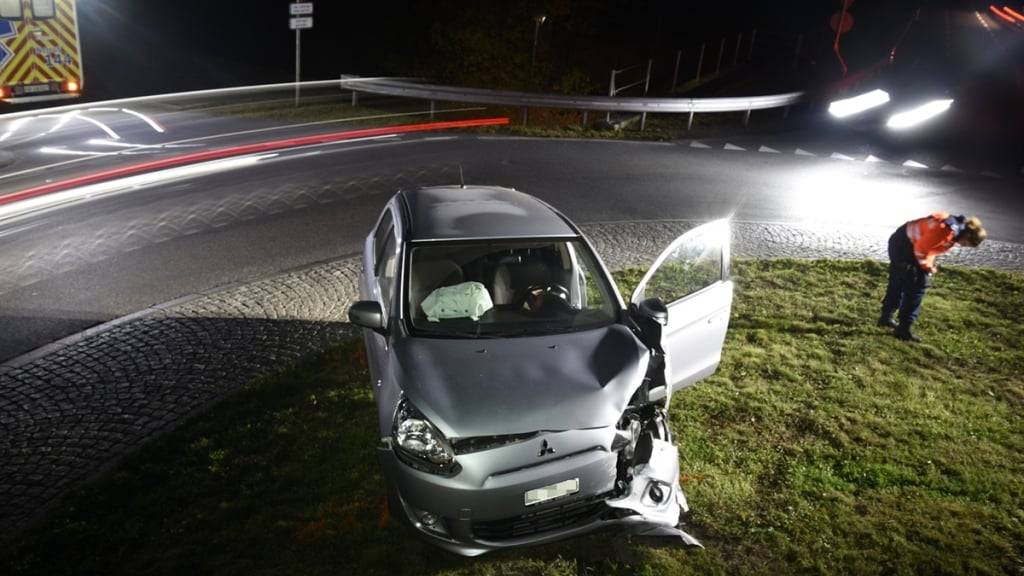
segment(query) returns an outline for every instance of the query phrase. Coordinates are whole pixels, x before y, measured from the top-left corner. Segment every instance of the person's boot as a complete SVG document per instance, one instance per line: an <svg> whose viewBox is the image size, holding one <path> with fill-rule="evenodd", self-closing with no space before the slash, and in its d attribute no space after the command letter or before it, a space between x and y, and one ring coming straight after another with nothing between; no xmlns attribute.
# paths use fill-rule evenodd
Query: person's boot
<svg viewBox="0 0 1024 576"><path fill-rule="evenodd" d="M922 342L921 338L912 332L909 324L905 325L901 324L895 328L894 334L898 339L906 341L917 342Z"/></svg>
<svg viewBox="0 0 1024 576"><path fill-rule="evenodd" d="M888 312L883 310L877 322L877 326L881 327L890 328L894 328L898 327L898 323L893 317L893 312Z"/></svg>

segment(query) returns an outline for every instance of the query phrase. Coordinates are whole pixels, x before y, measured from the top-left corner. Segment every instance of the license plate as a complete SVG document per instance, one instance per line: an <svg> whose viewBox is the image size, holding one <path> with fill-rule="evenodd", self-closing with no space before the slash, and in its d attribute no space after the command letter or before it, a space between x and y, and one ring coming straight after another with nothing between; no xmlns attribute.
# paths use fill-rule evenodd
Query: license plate
<svg viewBox="0 0 1024 576"><path fill-rule="evenodd" d="M575 478L525 492L525 506L528 507L574 494L579 492L579 479Z"/></svg>
<svg viewBox="0 0 1024 576"><path fill-rule="evenodd" d="M42 93L50 91L50 85L28 85L23 87L24 93Z"/></svg>

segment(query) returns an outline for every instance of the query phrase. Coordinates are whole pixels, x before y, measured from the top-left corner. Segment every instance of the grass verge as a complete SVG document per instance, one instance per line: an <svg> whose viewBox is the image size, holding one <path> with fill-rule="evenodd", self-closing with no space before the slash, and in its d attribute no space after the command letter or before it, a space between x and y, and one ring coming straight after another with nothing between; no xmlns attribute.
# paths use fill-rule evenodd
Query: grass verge
<svg viewBox="0 0 1024 576"><path fill-rule="evenodd" d="M874 262L756 261L736 263L737 294L722 365L717 375L673 398L672 417L692 511L686 523L708 548L700 551L612 534L599 534L546 546L461 559L426 545L382 518L384 494L374 454L376 414L366 372L355 361L359 344L349 342L298 368L253 384L128 459L116 471L67 498L46 523L21 536L0 553L0 574L503 574L912 573L1020 573L1024 566L1024 399L1024 276L985 270L943 269L926 300L919 332L927 339L921 346L900 342L873 325L885 278L885 266ZM621 284L636 282L636 270L616 275Z"/></svg>

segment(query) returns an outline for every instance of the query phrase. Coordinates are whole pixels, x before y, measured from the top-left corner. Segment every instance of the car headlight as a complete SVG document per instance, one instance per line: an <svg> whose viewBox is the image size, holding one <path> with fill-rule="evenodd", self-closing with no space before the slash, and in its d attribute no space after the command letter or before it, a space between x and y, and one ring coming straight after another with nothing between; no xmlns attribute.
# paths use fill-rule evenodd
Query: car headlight
<svg viewBox="0 0 1024 576"><path fill-rule="evenodd" d="M831 102L828 110L831 115L837 118L845 118L885 104L890 101L890 96L885 90L877 89L872 91L853 97Z"/></svg>
<svg viewBox="0 0 1024 576"><path fill-rule="evenodd" d="M892 129L904 129L913 127L925 122L936 116L937 116L948 110L954 102L952 99L942 99L940 100L933 100L915 108L892 115L887 122L887 126Z"/></svg>
<svg viewBox="0 0 1024 576"><path fill-rule="evenodd" d="M399 458L408 465L422 471L445 475L453 475L458 472L459 466L455 460L454 452L444 435L417 409L408 400L403 399L397 408L393 427L393 445Z"/></svg>

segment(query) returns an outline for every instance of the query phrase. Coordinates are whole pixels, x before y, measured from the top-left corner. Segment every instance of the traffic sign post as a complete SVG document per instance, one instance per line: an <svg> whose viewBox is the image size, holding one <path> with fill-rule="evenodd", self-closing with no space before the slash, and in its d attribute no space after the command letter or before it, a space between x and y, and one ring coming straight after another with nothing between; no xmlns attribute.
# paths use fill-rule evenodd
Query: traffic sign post
<svg viewBox="0 0 1024 576"><path fill-rule="evenodd" d="M299 106L300 96L301 68L301 31L304 29L312 29L313 25L313 2L294 2L289 5L289 28L295 30L295 106Z"/></svg>

